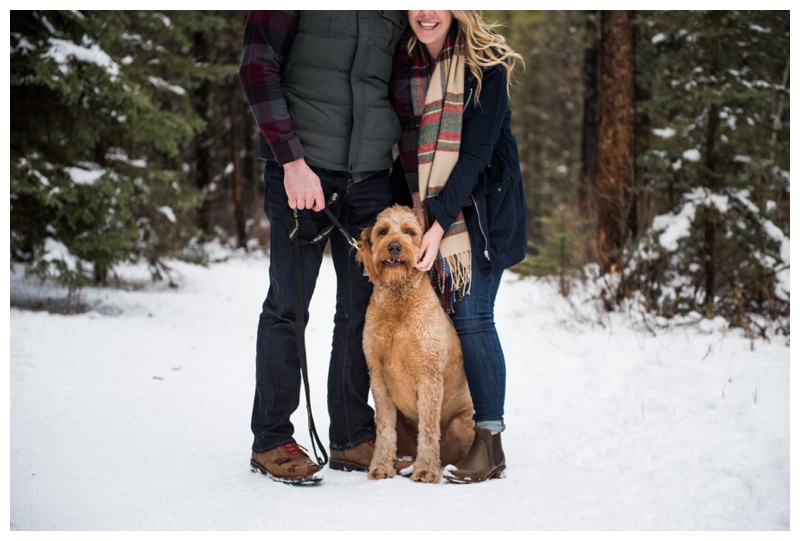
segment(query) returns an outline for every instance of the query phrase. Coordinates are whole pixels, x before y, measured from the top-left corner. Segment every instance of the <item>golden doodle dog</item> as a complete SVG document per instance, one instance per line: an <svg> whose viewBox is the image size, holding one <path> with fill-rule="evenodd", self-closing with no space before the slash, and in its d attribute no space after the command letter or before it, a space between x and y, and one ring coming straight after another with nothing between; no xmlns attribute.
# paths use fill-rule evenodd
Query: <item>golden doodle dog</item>
<svg viewBox="0 0 800 541"><path fill-rule="evenodd" d="M411 480L432 483L440 482L442 464L456 463L467 453L474 437L473 405L465 376L460 342L452 322L441 306L427 274L414 268L419 258L419 248L423 232L413 211L407 207L396 205L380 213L374 226L362 231L357 257L375 287L366 313L363 342L376 410L376 443L368 475L370 479L383 479L395 476L395 457L405 454L416 457Z"/></svg>

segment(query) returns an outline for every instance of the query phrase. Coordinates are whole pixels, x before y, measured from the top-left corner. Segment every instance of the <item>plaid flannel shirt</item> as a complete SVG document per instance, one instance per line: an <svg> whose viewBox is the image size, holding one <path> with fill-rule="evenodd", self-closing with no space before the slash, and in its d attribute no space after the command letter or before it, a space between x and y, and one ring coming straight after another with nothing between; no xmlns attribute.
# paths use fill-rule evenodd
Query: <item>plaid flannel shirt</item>
<svg viewBox="0 0 800 541"><path fill-rule="evenodd" d="M244 37L242 60L239 73L239 78L254 117L276 160L282 165L303 157L306 153L294 129L281 84L281 69L297 32L297 11L250 11L247 18Z"/></svg>
<svg viewBox="0 0 800 541"><path fill-rule="evenodd" d="M411 59L408 53L408 40L411 35L410 28L399 41L394 57L392 78L390 85L390 96L401 125L401 137L398 143L399 157L401 161L410 193L419 192L418 171L418 157L417 153L419 120L414 113L410 86L411 74Z"/></svg>

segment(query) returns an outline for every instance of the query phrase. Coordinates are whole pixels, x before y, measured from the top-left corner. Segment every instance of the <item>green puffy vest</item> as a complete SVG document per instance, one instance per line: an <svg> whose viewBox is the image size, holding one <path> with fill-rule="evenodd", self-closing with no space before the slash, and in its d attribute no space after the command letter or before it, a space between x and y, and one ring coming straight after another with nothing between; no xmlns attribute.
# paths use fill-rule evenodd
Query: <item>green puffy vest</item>
<svg viewBox="0 0 800 541"><path fill-rule="evenodd" d="M389 85L394 51L405 25L405 11L299 11L297 32L281 73L283 88L295 130L307 154L305 158L309 165L332 170L358 172L388 169L393 163L391 149L400 137L399 121L389 99Z"/></svg>

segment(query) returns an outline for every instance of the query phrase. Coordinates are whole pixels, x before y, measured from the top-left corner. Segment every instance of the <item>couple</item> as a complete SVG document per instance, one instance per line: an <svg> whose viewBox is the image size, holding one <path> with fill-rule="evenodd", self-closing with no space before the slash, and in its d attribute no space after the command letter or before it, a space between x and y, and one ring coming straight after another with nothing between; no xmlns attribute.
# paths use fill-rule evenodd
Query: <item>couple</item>
<svg viewBox="0 0 800 541"><path fill-rule="evenodd" d="M413 206L425 230L418 270L434 269L441 300L451 316L462 343L465 369L475 409L476 437L469 454L444 476L454 481L485 480L506 467L499 434L504 430L505 360L493 321L494 303L503 270L525 258L525 201L521 189L516 141L510 131L508 92L511 70L519 56L472 11L302 11L296 12L252 11L247 18L240 80L262 136L258 156L266 160L264 209L271 223L269 287L259 320L256 347L256 387L251 424L254 437L251 466L281 483L305 483L319 480L319 468L295 441L290 417L299 405L301 379L294 325L292 249L285 224L286 206L299 210L299 238L311 239L331 224L322 209L333 192L342 195L338 218L354 238L374 223L376 215L394 202L391 177L392 147L397 143ZM330 464L333 469L368 471L375 439L374 412L368 403L369 375L361 344L365 313L372 288L345 239L336 233L329 238L337 280L336 310L328 382ZM305 320L323 255L324 243L300 247ZM506 194L508 185L518 188Z"/></svg>

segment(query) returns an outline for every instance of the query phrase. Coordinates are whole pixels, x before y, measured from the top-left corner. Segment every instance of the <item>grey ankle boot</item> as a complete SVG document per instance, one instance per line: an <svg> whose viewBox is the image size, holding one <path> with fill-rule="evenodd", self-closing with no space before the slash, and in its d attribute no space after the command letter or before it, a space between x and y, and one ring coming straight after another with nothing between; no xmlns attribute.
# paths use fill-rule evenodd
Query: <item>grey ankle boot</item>
<svg viewBox="0 0 800 541"><path fill-rule="evenodd" d="M450 482L459 483L475 483L494 478L504 477L505 465L505 460L502 448L500 432L493 436L489 430L478 428L471 447L466 456L454 465L447 465L444 469L443 477Z"/></svg>

